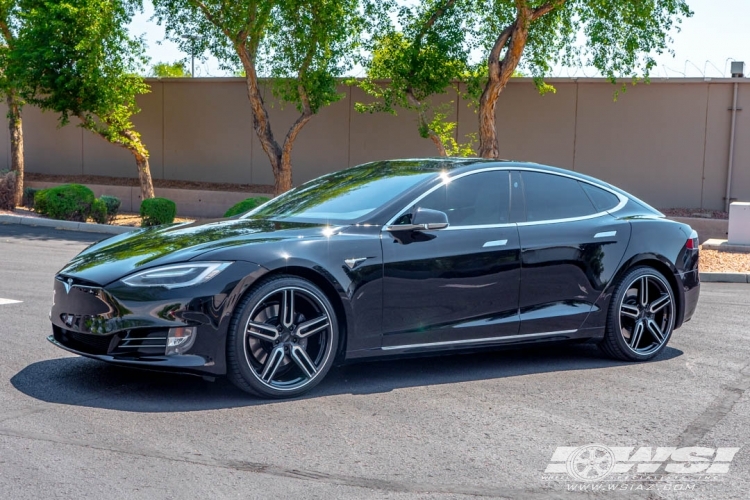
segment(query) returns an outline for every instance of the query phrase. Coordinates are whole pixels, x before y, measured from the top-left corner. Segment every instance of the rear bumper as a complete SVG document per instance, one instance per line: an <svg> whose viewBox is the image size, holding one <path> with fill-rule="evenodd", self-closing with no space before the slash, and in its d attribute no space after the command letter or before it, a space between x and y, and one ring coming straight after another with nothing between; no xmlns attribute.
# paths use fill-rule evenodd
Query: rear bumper
<svg viewBox="0 0 750 500"><path fill-rule="evenodd" d="M700 292L700 281L699 272L696 268L695 270L684 274L681 276L684 293L684 301L682 318L677 327L681 326L681 324L690 320L695 312L699 298Z"/></svg>

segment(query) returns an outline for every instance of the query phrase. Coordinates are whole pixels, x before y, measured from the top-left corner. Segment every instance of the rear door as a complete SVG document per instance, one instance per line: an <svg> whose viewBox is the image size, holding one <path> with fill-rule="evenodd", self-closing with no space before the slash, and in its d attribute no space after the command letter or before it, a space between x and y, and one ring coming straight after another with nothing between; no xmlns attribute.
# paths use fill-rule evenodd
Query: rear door
<svg viewBox="0 0 750 500"><path fill-rule="evenodd" d="M491 170L473 173L451 180L415 203L410 212L416 207L440 210L448 215L449 227L439 230L419 232L383 232L384 286L383 345L385 349L408 346L422 348L488 342L503 336L517 334L519 325L518 307L520 268L520 248L517 227L510 221L509 174L508 170ZM406 214L402 219L404 223L410 222Z"/></svg>
<svg viewBox="0 0 750 500"><path fill-rule="evenodd" d="M522 215L518 225L522 252L521 284L519 306L521 323L520 334L555 332L570 333L580 328L607 284L612 278L622 258L630 238L630 223L615 218L607 212L620 204L621 200L616 194L572 177L546 172L526 170L512 173L512 180L515 190L523 188L514 199L514 209Z"/></svg>

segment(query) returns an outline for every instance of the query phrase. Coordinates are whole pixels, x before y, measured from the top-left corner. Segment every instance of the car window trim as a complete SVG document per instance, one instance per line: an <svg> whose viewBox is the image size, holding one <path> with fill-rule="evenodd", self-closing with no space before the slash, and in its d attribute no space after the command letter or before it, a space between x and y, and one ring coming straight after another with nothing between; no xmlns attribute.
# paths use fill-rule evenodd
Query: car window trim
<svg viewBox="0 0 750 500"><path fill-rule="evenodd" d="M525 226L571 222L596 218L616 212L622 209L629 200L626 196L606 187L572 175L530 167L512 166L485 168L462 173L454 176L444 175L444 181L426 191L409 203L384 225L382 231L385 232L385 228L390 226L399 218L420 201L433 192L446 185L445 178L449 178L451 182L466 176L493 171L505 171L509 173L513 171L526 171L543 173L572 179L579 182L583 182L604 190L614 195L619 199L619 203L611 209L584 216L527 222L521 222L485 225L455 226L449 226L441 231L454 230L481 229L510 227L517 226Z"/></svg>

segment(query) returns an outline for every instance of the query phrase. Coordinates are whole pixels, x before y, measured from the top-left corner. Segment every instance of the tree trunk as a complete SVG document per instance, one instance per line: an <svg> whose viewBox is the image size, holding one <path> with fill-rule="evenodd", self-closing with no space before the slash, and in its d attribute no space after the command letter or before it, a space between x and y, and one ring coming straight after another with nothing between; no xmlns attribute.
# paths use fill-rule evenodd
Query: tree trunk
<svg viewBox="0 0 750 500"><path fill-rule="evenodd" d="M141 199L143 200L153 198L155 197L148 156L145 156L139 153L133 152L135 158L138 171L141 193Z"/></svg>
<svg viewBox="0 0 750 500"><path fill-rule="evenodd" d="M135 159L138 172L142 200L153 198L155 197L153 184L150 169L148 151L141 141L140 136L133 131L128 130L122 133L130 141L123 146L133 154Z"/></svg>
<svg viewBox="0 0 750 500"><path fill-rule="evenodd" d="M16 185L15 202L19 206L22 202L24 183L24 157L21 106L13 92L9 91L6 97L7 104L10 135L11 170L16 172Z"/></svg>
<svg viewBox="0 0 750 500"><path fill-rule="evenodd" d="M484 158L493 159L499 156L498 144L496 132L495 113L497 97L493 97L493 93L499 95L500 91L488 82L480 98L479 111L479 157Z"/></svg>
<svg viewBox="0 0 750 500"><path fill-rule="evenodd" d="M535 10L530 9L525 0L516 0L516 20L500 33L488 57L488 80L480 99L478 116L479 122L479 153L482 158L497 158L499 154L495 120L495 111L497 99L505 87L519 64L527 41L529 25L536 15L542 15L552 9L554 4L545 5ZM502 60L499 58L507 43L507 49Z"/></svg>

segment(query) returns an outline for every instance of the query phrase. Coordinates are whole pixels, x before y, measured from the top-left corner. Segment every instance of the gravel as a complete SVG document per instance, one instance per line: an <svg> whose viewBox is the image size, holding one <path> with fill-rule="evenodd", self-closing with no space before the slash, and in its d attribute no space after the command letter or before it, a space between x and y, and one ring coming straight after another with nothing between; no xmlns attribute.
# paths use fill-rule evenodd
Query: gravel
<svg viewBox="0 0 750 500"><path fill-rule="evenodd" d="M710 250L705 250L701 249L700 254L700 271L705 272L750 272L750 253L738 253Z"/></svg>

